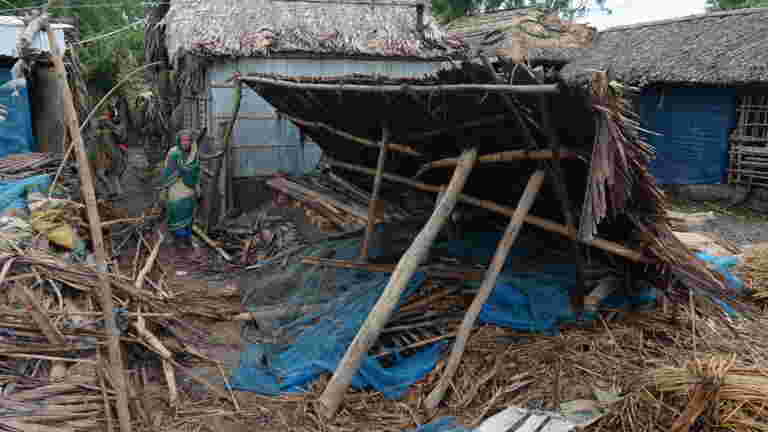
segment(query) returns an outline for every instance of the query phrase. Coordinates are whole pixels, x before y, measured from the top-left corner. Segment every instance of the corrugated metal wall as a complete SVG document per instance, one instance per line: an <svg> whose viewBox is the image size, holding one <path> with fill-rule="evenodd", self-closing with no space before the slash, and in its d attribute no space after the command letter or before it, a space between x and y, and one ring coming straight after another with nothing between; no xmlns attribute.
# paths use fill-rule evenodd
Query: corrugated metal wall
<svg viewBox="0 0 768 432"><path fill-rule="evenodd" d="M660 184L715 184L725 182L727 178L729 135L736 122L736 90L726 88L664 88L664 89L646 89L640 97L640 114L644 128L662 135L645 135L648 142L654 146L657 154L651 165L651 169Z"/></svg>
<svg viewBox="0 0 768 432"><path fill-rule="evenodd" d="M238 124L233 135L233 147L235 163L234 177L250 177L274 174L278 170L295 174L300 174L312 170L320 159L321 151L315 143L307 142L302 150L298 129L288 122L277 118L274 108L248 88L244 88ZM211 83L211 112L214 129L231 115L234 91L231 87L222 84L238 70L241 74L256 73L272 73L288 76L335 76L355 73L364 74L380 74L392 77L414 77L437 71L441 63L378 61L303 59L286 58L270 58L266 59L244 59L237 61L217 63L208 70ZM218 131L214 130L211 135L218 136Z"/></svg>

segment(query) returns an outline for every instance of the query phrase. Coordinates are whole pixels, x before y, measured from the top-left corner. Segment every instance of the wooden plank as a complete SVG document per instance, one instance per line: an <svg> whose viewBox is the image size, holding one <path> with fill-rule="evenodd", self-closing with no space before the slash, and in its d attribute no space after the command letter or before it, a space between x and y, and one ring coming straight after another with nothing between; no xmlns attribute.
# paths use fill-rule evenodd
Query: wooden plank
<svg viewBox="0 0 768 432"><path fill-rule="evenodd" d="M474 166L477 156L477 149L472 149L464 152L461 164L456 168L439 206L435 210L423 228L399 262L382 294L358 332L319 399L322 415L329 418L334 416L352 379L358 371L361 362L377 339L381 331L387 323L405 288L424 257L429 251L437 235L447 221L457 202L460 194Z"/></svg>

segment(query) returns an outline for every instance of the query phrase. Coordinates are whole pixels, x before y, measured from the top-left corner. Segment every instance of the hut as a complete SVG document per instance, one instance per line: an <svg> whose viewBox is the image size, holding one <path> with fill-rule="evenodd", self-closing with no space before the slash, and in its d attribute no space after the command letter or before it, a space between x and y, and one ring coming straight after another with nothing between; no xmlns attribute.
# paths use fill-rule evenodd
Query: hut
<svg viewBox="0 0 768 432"><path fill-rule="evenodd" d="M591 51L565 67L561 74L566 81L579 82L589 79L589 70L607 70L612 78L640 89L634 101L644 127L648 130L647 141L654 145L657 155L651 166L653 174L661 184L715 184L727 182L768 185L768 173L764 172L768 156L768 121L766 115L768 105L766 53L762 51L768 26L768 8L753 8L696 15L675 19L611 28L600 32Z"/></svg>
<svg viewBox="0 0 768 432"><path fill-rule="evenodd" d="M9 107L8 119L0 125L0 157L10 154L41 151L46 152L61 151L64 134L62 111L52 100L59 101L56 79L52 66L46 57L49 52L49 42L45 32L37 32L28 42L25 53L20 53L19 41L24 36L27 25L21 18L14 16L1 16L0 21L0 103ZM71 24L51 23L56 40L63 52L65 44L65 31L75 28ZM15 66L21 57L26 57L28 67Z"/></svg>
<svg viewBox="0 0 768 432"><path fill-rule="evenodd" d="M500 271L518 265L528 274L547 275L546 265L566 264L573 272L566 278L568 295L577 311L602 290L637 293L651 286L662 291L674 302L690 301L691 294L725 298L735 293L722 277L713 273L674 236L665 212L664 199L647 167L652 149L643 142L620 84L608 80L605 73L591 73L587 83L566 84L555 75L538 74L523 63L513 69L468 61L419 79L358 75L332 78L288 77L275 74L253 74L239 77L322 148L332 173L371 191L366 233L357 249L340 259L313 257L305 263L333 267L358 268L374 262L366 247L377 226L376 213L380 197L394 201L411 189L437 194L439 200L421 221L421 230L400 253L387 281L371 294L374 299L358 324L333 354L333 375L319 400L324 415L333 416L360 365L398 305L409 281L425 260L446 220L459 202L487 210L486 225L490 226L491 214L497 214L506 225L483 277L482 283L457 332L452 351L436 387L423 402L431 410L439 404L456 370L475 320L494 291ZM528 299L547 296L536 291L540 286L529 286ZM535 263L521 264L528 252L536 255ZM317 336L314 343L329 350L326 340Z"/></svg>
<svg viewBox="0 0 768 432"><path fill-rule="evenodd" d="M409 0L372 2L311 0L204 1L200 0L172 0L164 19L164 46L180 87L184 108L183 125L207 131L210 137L220 138L232 114L234 95L232 78L234 74L273 73L289 76L316 76L330 77L349 74L384 75L398 77L413 77L436 71L454 50L431 15L428 2ZM293 125L279 118L274 108L254 92L243 92L237 126L233 131L231 159L224 165L227 173L220 178L231 178L230 195L229 204L248 210L259 203L259 180L280 171L295 174L311 171L320 159L320 149L301 135Z"/></svg>
<svg viewBox="0 0 768 432"><path fill-rule="evenodd" d="M464 42L474 55L485 55L492 59L501 57L519 62L525 61L533 67L542 66L559 69L580 55L591 46L596 33L595 29L584 24L577 24L560 18L557 13L537 8L516 8L475 14L455 19L446 25L446 30L451 36Z"/></svg>

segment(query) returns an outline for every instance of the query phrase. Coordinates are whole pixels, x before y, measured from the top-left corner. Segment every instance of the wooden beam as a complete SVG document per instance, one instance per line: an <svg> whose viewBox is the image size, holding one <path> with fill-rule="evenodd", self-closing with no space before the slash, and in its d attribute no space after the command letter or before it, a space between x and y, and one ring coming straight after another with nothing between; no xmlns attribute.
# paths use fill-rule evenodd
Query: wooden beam
<svg viewBox="0 0 768 432"><path fill-rule="evenodd" d="M353 135L335 128L329 125L319 122L315 122L299 119L281 112L281 116L297 124L310 128L322 129L326 131L368 147L380 148L383 144L375 142L371 140ZM414 156L422 156L422 154L409 146L388 142L385 144L389 150Z"/></svg>
<svg viewBox="0 0 768 432"><path fill-rule="evenodd" d="M387 154L387 144L389 140L389 130L385 125L382 129L382 136L377 163L376 175L374 181L372 195L369 201L369 205L367 219L366 228L360 252L360 262L367 262L368 258L370 243L377 220L377 210L379 206L379 196L381 185L383 172Z"/></svg>
<svg viewBox="0 0 768 432"><path fill-rule="evenodd" d="M477 318L483 306L487 300L496 284L498 276L518 235L526 216L530 210L540 190L546 175L542 169L532 175L529 181L499 244L479 290L468 310L459 329L446 367L438 383L426 399L423 405L430 410L434 410L442 400L447 389L459 365L470 334Z"/></svg>
<svg viewBox="0 0 768 432"><path fill-rule="evenodd" d="M648 257L637 251L629 249L624 246L614 242L597 238L591 239L579 239L583 243L623 257L632 261L653 264L658 262L654 259ZM577 237L577 233L565 226L544 218L528 214L525 219L526 223L537 226L548 231L560 234L568 238L572 239ZM463 202L511 217L514 213L514 209L487 200L483 200L464 194L459 194L459 200ZM381 178L394 182L404 184L423 191L439 193L441 188L437 186L431 185L393 174L384 173ZM329 165L338 167L352 171L375 176L375 170L357 165L336 161L329 158L326 160Z"/></svg>
<svg viewBox="0 0 768 432"><path fill-rule="evenodd" d="M343 90L370 93L425 93L481 91L490 92L525 94L554 94L559 92L558 84L536 85L516 85L482 84L431 85L372 85L304 83L254 76L247 76L240 79L246 83L278 86L288 88L310 90L326 90L339 91Z"/></svg>
<svg viewBox="0 0 768 432"><path fill-rule="evenodd" d="M80 131L76 110L74 106L71 92L66 77L66 69L57 43L50 43L51 58L62 92L64 115L65 123L77 157L82 193L85 201L92 242L96 261L97 271L101 287L101 305L104 312L105 327L108 344L111 371L117 396L117 408L121 432L131 432L132 428L120 340L120 334L115 321L113 294L111 285L106 273L107 269L107 262L100 216L98 211L90 162L86 152ZM52 29L48 25L47 34L50 41L56 41ZM54 2L50 0L49 5Z"/></svg>
<svg viewBox="0 0 768 432"><path fill-rule="evenodd" d="M459 194L464 186L477 158L477 149L466 150L462 157L462 162L458 165L446 190L445 195L421 231L398 263L386 287L350 345L327 386L319 399L321 412L327 419L334 416L353 377L357 374L361 362L377 339L399 301L403 291L424 257L431 247L437 235L449 217L458 199Z"/></svg>
<svg viewBox="0 0 768 432"><path fill-rule="evenodd" d="M550 160L556 157L563 159L575 159L579 157L577 153L569 151L559 151L557 155L551 150L539 150L535 151L525 150L515 150L489 154L478 157L478 163L489 163L504 162L526 160ZM436 168L442 168L455 166L458 162L458 158L447 158L435 161L426 164L421 167L415 177L419 177L426 171Z"/></svg>

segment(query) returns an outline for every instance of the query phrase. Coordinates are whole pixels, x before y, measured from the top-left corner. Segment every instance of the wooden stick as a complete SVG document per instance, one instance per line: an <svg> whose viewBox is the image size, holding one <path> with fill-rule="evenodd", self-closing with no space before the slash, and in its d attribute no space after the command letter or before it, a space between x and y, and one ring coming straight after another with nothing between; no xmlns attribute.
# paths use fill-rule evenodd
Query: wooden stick
<svg viewBox="0 0 768 432"><path fill-rule="evenodd" d="M544 94L559 93L559 88L558 84L542 85L514 85L480 84L432 85L371 85L303 83L253 76L239 78L246 83L253 84L271 85L296 89L315 90L351 91L373 93L423 93L456 92L476 91L523 94Z"/></svg>
<svg viewBox="0 0 768 432"><path fill-rule="evenodd" d="M431 344L438 341L454 337L458 334L456 332L452 332L443 335L437 336L424 340L413 343L395 350L384 352L377 354L373 357L377 358L392 354L397 352L401 352L405 350L419 347Z"/></svg>
<svg viewBox="0 0 768 432"><path fill-rule="evenodd" d="M369 205L366 228L361 248L360 257L360 262L367 262L370 244L376 223L376 216L380 190L382 181L382 177L387 154L387 144L389 140L389 130L385 125L382 129L382 136L377 163L376 174L374 181L371 197L369 201Z"/></svg>
<svg viewBox="0 0 768 432"><path fill-rule="evenodd" d="M121 432L132 432L131 415L129 409L119 332L116 326L112 288L106 273L107 267L107 262L100 217L97 206L90 163L89 159L85 150L71 93L66 77L66 70L52 29L48 25L47 32L51 53L51 57L62 93L65 122L75 150L77 158L83 196L86 204L92 242L96 259L97 271L101 286L101 300L105 318L105 328L108 341L110 364L117 394L117 405ZM48 7L52 6L56 0L49 0Z"/></svg>
<svg viewBox="0 0 768 432"><path fill-rule="evenodd" d="M162 343L159 339L146 328L144 317L139 316L136 321L132 323L137 332L162 358L162 364L164 373L169 390L170 404L175 405L178 401L178 389L176 383L175 375L173 367L169 362L172 358L172 354Z"/></svg>
<svg viewBox="0 0 768 432"><path fill-rule="evenodd" d="M54 327L45 311L39 303L32 292L26 286L22 286L20 290L30 307L29 312L34 320L38 325L50 343L58 345L67 345L66 341L59 331ZM58 380L64 378L67 372L67 367L65 363L56 361L52 363L50 375L51 380Z"/></svg>
<svg viewBox="0 0 768 432"><path fill-rule="evenodd" d="M319 400L323 415L328 418L334 416L352 379L358 371L361 362L377 339L381 331L388 321L405 287L431 247L434 240L445 223L456 204L458 196L464 186L477 158L477 149L466 150L462 157L462 162L458 165L446 190L445 195L424 227L400 260L381 296L356 335Z"/></svg>
<svg viewBox="0 0 768 432"><path fill-rule="evenodd" d="M154 263L158 255L160 247L164 239L164 236L162 232L160 232L159 237L148 258L145 264L139 273L136 279L135 286L136 289L139 290L143 289L144 282L147 275L152 269Z"/></svg>
<svg viewBox="0 0 768 432"><path fill-rule="evenodd" d="M581 243L618 255L636 262L655 264L657 261L638 252L614 242L597 238L591 239L580 239ZM525 217L525 222L551 232L557 233L571 239L576 238L578 234L565 226L549 220L529 214ZM478 199L461 193L458 199L463 202L511 217L514 213L514 209L496 203L491 201ZM405 184L417 189L435 193L439 193L442 188L393 174L385 173L381 177L392 182ZM326 162L330 165L365 174L375 175L375 170L352 164L336 161L328 158Z"/></svg>
<svg viewBox="0 0 768 432"><path fill-rule="evenodd" d="M494 288L499 274L518 235L527 214L530 210L547 174L542 170L538 170L531 177L499 244L479 290L467 312L458 331L458 335L453 347L446 367L437 385L425 400L424 405L428 410L434 410L442 400L449 385L461 361L470 333L481 310Z"/></svg>
<svg viewBox="0 0 768 432"><path fill-rule="evenodd" d="M478 163L488 163L527 160L547 160L556 158L555 152L548 150L528 151L530 150L514 150L485 155L478 157ZM452 167L458 163L458 158L447 158L428 163L422 166L417 172L416 177L420 176L427 171L436 168ZM565 159L574 159L578 158L578 154L574 152L566 151L559 152L559 157Z"/></svg>
<svg viewBox="0 0 768 432"><path fill-rule="evenodd" d="M4 357L24 359L46 360L54 362L65 362L78 363L95 364L99 364L95 360L79 358L72 358L56 357L44 355L29 354L17 353L1 353L0 357Z"/></svg>
<svg viewBox="0 0 768 432"><path fill-rule="evenodd" d="M242 85L239 77L235 79L235 90L232 117L230 122L227 128L224 140L224 150L226 153L225 191L225 201L226 205L223 211L224 216L234 207L234 187L233 182L234 174L233 172L235 164L234 165L233 147L232 142L235 124L236 124L241 105L242 97Z"/></svg>
<svg viewBox="0 0 768 432"><path fill-rule="evenodd" d="M205 232L196 225L193 225L192 228L193 232L199 237L209 246L215 250L227 261L232 261L232 257L205 234Z"/></svg>
<svg viewBox="0 0 768 432"><path fill-rule="evenodd" d="M303 126L311 128L321 129L362 145L370 147L379 148L385 147L389 150L414 156L421 156L423 154L406 145L393 143L375 143L377 142L365 138L359 137L335 128L324 123L304 120L282 113L280 115L293 122Z"/></svg>

